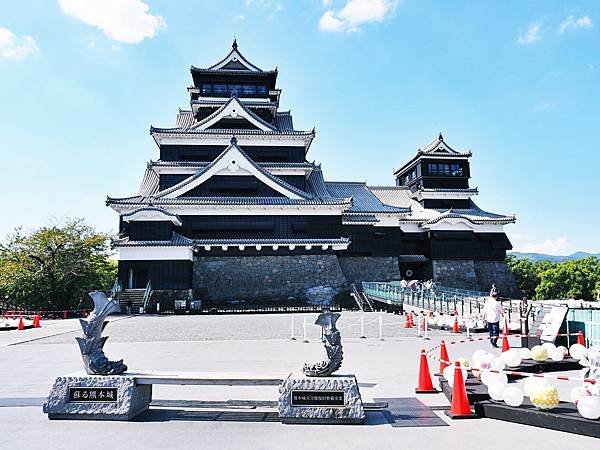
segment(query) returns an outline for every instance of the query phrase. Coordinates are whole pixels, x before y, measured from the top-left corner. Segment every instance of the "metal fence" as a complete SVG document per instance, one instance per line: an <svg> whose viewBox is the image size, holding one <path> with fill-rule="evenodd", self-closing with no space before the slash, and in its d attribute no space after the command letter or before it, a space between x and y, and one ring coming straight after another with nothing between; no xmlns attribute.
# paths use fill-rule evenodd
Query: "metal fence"
<svg viewBox="0 0 600 450"><path fill-rule="evenodd" d="M484 292L441 287L430 289L422 287L416 289L402 288L398 283L362 282L363 292L373 300L393 305L409 305L446 314L452 314L456 312L462 316L481 313L483 309L488 294ZM521 302L517 300L502 299L501 303L508 313L509 321L514 315L517 319L519 315Z"/></svg>
<svg viewBox="0 0 600 450"><path fill-rule="evenodd" d="M587 308L583 309L577 309L573 308L568 311L567 317L570 331L583 331L590 346L596 345L600 345L600 309L591 309Z"/></svg>

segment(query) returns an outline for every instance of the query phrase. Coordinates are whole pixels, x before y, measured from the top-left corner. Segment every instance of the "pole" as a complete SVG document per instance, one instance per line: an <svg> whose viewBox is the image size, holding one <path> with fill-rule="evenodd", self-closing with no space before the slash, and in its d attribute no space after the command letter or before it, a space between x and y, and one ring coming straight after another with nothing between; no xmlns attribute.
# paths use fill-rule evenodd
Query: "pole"
<svg viewBox="0 0 600 450"><path fill-rule="evenodd" d="M417 336L421 337L422 335L422 315L420 312L419 315L417 317Z"/></svg>
<svg viewBox="0 0 600 450"><path fill-rule="evenodd" d="M466 337L470 339L470 316L466 318Z"/></svg>
<svg viewBox="0 0 600 450"><path fill-rule="evenodd" d="M429 316L425 315L424 320L424 339L428 340L430 339L428 335L428 317Z"/></svg>
<svg viewBox="0 0 600 450"><path fill-rule="evenodd" d="M366 339L366 337L364 333L364 315L361 315L361 334L360 338L362 339Z"/></svg>
<svg viewBox="0 0 600 450"><path fill-rule="evenodd" d="M294 317L292 314L291 319L291 335L290 339L292 340L296 340L295 336L294 335Z"/></svg>
<svg viewBox="0 0 600 450"><path fill-rule="evenodd" d="M306 321L306 317L304 317L303 320L303 341L304 343L308 343L309 342L307 339L307 330Z"/></svg>

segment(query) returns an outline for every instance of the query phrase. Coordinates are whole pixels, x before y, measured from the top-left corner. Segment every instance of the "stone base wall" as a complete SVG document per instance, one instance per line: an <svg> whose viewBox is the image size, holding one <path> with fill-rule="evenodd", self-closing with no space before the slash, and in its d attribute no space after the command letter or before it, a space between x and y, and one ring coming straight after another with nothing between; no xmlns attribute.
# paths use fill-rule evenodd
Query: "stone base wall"
<svg viewBox="0 0 600 450"><path fill-rule="evenodd" d="M502 297L507 297L517 299L522 298L523 293L517 286L516 280L505 261L476 261L476 268L477 278L480 285L490 287L493 281L495 282Z"/></svg>
<svg viewBox="0 0 600 450"><path fill-rule="evenodd" d="M475 264L473 260L432 260L432 270L434 282L435 281L442 286L474 290L479 290L479 286L475 270Z"/></svg>
<svg viewBox="0 0 600 450"><path fill-rule="evenodd" d="M387 281L400 280L400 276L398 260L396 257L374 257L368 256L363 257L341 256L338 259L341 269L348 283L353 283L358 284L363 281L378 281L382 282Z"/></svg>
<svg viewBox="0 0 600 450"><path fill-rule="evenodd" d="M517 287L515 279L507 265L504 261L484 261L462 260L432 260L432 267L433 279L442 286L476 290L489 292L492 282L496 282L501 296L516 298L521 298L521 293Z"/></svg>
<svg viewBox="0 0 600 450"><path fill-rule="evenodd" d="M226 257L195 257L193 269L194 296L210 303L253 303L258 304L295 302L317 304L328 304L345 288L346 280L335 255L264 256Z"/></svg>

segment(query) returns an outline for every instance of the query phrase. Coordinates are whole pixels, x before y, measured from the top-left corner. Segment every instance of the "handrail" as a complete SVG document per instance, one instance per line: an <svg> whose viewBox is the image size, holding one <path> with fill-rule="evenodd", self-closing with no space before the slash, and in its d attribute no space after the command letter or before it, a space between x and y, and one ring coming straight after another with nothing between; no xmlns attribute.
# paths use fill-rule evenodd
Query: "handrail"
<svg viewBox="0 0 600 450"><path fill-rule="evenodd" d="M359 292L354 283L352 283L351 286L351 295L354 299L358 306L361 311L364 311L363 300L363 299Z"/></svg>
<svg viewBox="0 0 600 450"><path fill-rule="evenodd" d="M148 303L152 294L152 290L151 281L149 280L145 289L144 295L143 298L143 310L146 311Z"/></svg>
<svg viewBox="0 0 600 450"><path fill-rule="evenodd" d="M112 287L110 291L110 298L114 298L115 294L122 291L122 285L118 277L116 277Z"/></svg>

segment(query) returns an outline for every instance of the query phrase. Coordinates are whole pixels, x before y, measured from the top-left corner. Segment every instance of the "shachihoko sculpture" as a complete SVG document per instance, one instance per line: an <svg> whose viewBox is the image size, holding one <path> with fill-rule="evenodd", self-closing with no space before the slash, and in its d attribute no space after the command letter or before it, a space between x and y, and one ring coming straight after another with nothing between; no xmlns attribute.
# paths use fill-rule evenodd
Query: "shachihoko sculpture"
<svg viewBox="0 0 600 450"><path fill-rule="evenodd" d="M324 344L328 360L312 364L304 363L303 371L306 376L313 377L324 377L329 376L334 372L340 368L342 362L343 356L341 341L341 337L339 331L336 327L336 323L341 314L327 311L320 314L315 322L316 325L320 325L323 330L323 335L325 339Z"/></svg>
<svg viewBox="0 0 600 450"><path fill-rule="evenodd" d="M81 352L85 370L88 375L116 375L124 373L127 369L127 365L123 364L123 360L115 361L109 361L103 351L103 347L108 337L102 337L101 335L108 322L105 322L106 317L111 314L120 311L120 306L112 299L110 299L102 292L96 291L89 293L94 302L94 309L90 314L87 319L79 319L84 333L84 338L76 338Z"/></svg>

